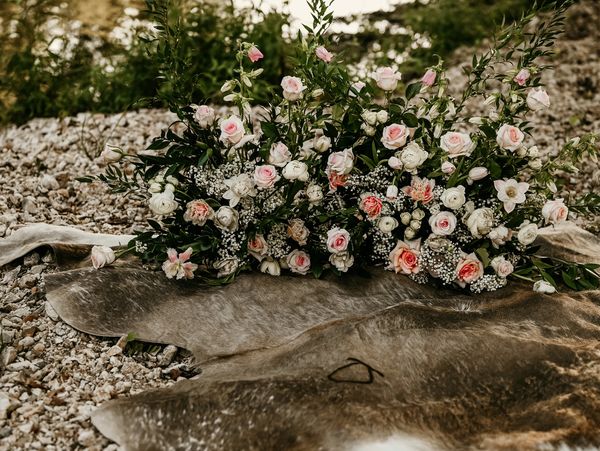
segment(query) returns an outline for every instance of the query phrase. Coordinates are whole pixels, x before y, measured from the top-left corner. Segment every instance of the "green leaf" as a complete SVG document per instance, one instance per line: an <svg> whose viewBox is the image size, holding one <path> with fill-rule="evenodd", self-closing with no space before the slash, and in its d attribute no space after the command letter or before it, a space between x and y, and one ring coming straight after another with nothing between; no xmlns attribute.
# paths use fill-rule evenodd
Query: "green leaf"
<svg viewBox="0 0 600 451"><path fill-rule="evenodd" d="M421 82L417 82L415 83L409 84L406 88L406 96L407 100L410 100L416 96L420 91L422 87L422 86Z"/></svg>

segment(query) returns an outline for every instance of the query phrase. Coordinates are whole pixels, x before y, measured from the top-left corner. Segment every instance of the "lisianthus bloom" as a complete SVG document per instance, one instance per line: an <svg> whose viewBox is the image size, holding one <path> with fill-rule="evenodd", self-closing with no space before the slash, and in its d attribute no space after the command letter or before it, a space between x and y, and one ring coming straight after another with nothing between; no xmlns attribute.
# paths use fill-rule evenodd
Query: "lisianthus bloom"
<svg viewBox="0 0 600 451"><path fill-rule="evenodd" d="M169 279L173 278L180 279L184 278L191 279L194 277L194 272L198 267L198 265L188 261L192 254L192 248L188 248L185 252L178 254L175 249L171 248L167 250L167 260L163 263L162 268L166 275Z"/></svg>
<svg viewBox="0 0 600 451"><path fill-rule="evenodd" d="M528 94L526 99L528 107L532 110L536 111L544 109L550 107L550 98L546 91L541 88L530 90Z"/></svg>
<svg viewBox="0 0 600 451"><path fill-rule="evenodd" d="M483 265L474 253L465 255L461 258L456 268L456 282L463 288L467 285L479 279L483 275L484 271Z"/></svg>
<svg viewBox="0 0 600 451"><path fill-rule="evenodd" d="M256 62L264 57L263 53L255 46L252 46L248 51L247 56L248 54L248 57L253 63Z"/></svg>
<svg viewBox="0 0 600 451"><path fill-rule="evenodd" d="M564 203L564 199L559 199L555 200L551 200L546 202L542 209L542 214L546 222L546 223L557 224L563 222L567 219L568 215L568 207Z"/></svg>
<svg viewBox="0 0 600 451"><path fill-rule="evenodd" d="M300 78L291 76L285 76L282 80L281 84L283 91L283 95L286 100L291 101L299 100L303 96L303 92L306 88Z"/></svg>
<svg viewBox="0 0 600 451"><path fill-rule="evenodd" d="M426 178L422 178L415 176L413 176L410 186L402 188L403 192L416 202L421 202L425 204L429 203L433 198L433 190L435 186L435 180L430 180Z"/></svg>
<svg viewBox="0 0 600 451"><path fill-rule="evenodd" d="M389 256L390 264L386 269L393 270L397 273L410 274L415 274L420 271L419 260L418 261L420 250L420 240L406 241L399 240L397 244L390 254Z"/></svg>
<svg viewBox="0 0 600 451"><path fill-rule="evenodd" d="M520 86L524 86L529 78L530 78L530 72L527 68L522 68L514 78L513 80Z"/></svg>
<svg viewBox="0 0 600 451"><path fill-rule="evenodd" d="M317 57L323 61L327 63L331 62L331 59L332 61L334 55L330 52L324 47L322 46L318 46L320 47L317 47L315 52Z"/></svg>
<svg viewBox="0 0 600 451"><path fill-rule="evenodd" d="M526 196L525 194L529 188L529 184L525 182L518 182L514 179L510 179L508 180L495 180L494 185L497 191L497 196L499 200L503 202L505 211L510 214L514 209L516 205L526 201Z"/></svg>

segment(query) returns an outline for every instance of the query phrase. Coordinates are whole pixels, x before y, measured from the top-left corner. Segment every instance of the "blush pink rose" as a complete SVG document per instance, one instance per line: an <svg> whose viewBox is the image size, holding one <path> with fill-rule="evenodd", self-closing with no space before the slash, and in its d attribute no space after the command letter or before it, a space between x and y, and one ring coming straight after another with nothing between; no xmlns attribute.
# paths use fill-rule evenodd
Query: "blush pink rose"
<svg viewBox="0 0 600 451"><path fill-rule="evenodd" d="M306 88L300 78L291 76L286 76L282 78L281 86L283 90L283 95L286 100L291 101L295 101L301 99L303 96L303 92Z"/></svg>
<svg viewBox="0 0 600 451"><path fill-rule="evenodd" d="M251 62L256 62L264 57L263 53L255 46L252 46L248 51L247 55Z"/></svg>
<svg viewBox="0 0 600 451"><path fill-rule="evenodd" d="M542 209L542 214L546 222L546 223L557 224L563 222L567 219L568 215L568 207L564 203L563 199L559 199L555 200L551 200L546 202Z"/></svg>
<svg viewBox="0 0 600 451"><path fill-rule="evenodd" d="M517 150L522 144L524 140L524 135L522 131L518 128L514 126L508 124L504 124L498 131L496 140L498 144L501 148L506 150L513 151Z"/></svg>
<svg viewBox="0 0 600 451"><path fill-rule="evenodd" d="M321 60L327 63L330 63L333 58L334 55L330 52L324 47L322 46L318 46L320 47L317 47L315 52L317 57Z"/></svg>
<svg viewBox="0 0 600 451"><path fill-rule="evenodd" d="M415 274L420 271L419 258L420 240L412 241L402 241L400 240L392 251L389 256L390 264L386 269L393 270L397 273L410 274Z"/></svg>
<svg viewBox="0 0 600 451"><path fill-rule="evenodd" d="M382 144L388 149L396 149L401 147L405 145L410 134L409 129L405 125L401 124L393 123L383 129L383 134L381 140Z"/></svg>
<svg viewBox="0 0 600 451"><path fill-rule="evenodd" d="M450 162L446 161L442 163L441 167L441 171L445 174L449 175L455 172L456 168L456 166Z"/></svg>
<svg viewBox="0 0 600 451"><path fill-rule="evenodd" d="M333 172L344 175L349 174L352 170L354 166L354 154L352 149L349 148L342 151L331 153L328 158L327 167L326 172L329 174Z"/></svg>
<svg viewBox="0 0 600 451"><path fill-rule="evenodd" d="M269 247L267 242L262 234L256 234L253 238L248 240L248 250L250 254L258 260L262 261L268 253Z"/></svg>
<svg viewBox="0 0 600 451"><path fill-rule="evenodd" d="M471 154L475 147L473 142L468 134L456 132L449 132L440 137L440 147L447 152L449 158L455 158L461 156L467 156Z"/></svg>
<svg viewBox="0 0 600 451"><path fill-rule="evenodd" d="M306 252L302 251L296 249L289 254L286 259L287 264L291 272L297 273L302 275L306 275L309 272L311 263L310 257Z"/></svg>
<svg viewBox="0 0 600 451"><path fill-rule="evenodd" d="M453 213L446 211L442 211L429 218L429 223L433 233L439 236L444 236L451 235L454 231L456 227L457 222L457 218Z"/></svg>
<svg viewBox="0 0 600 451"><path fill-rule="evenodd" d="M256 185L259 189L263 189L272 188L279 179L280 181L280 177L274 166L270 165L262 165L260 166L256 166L254 174L254 178Z"/></svg>
<svg viewBox="0 0 600 451"><path fill-rule="evenodd" d="M367 214L370 219L377 218L381 213L382 208L383 204L382 200L378 197L374 195L368 193L362 195L360 201L359 208Z"/></svg>
<svg viewBox="0 0 600 451"><path fill-rule="evenodd" d="M425 86L429 87L433 86L436 80L437 75L436 72L431 69L430 69L426 71L421 80L421 83Z"/></svg>
<svg viewBox="0 0 600 451"><path fill-rule="evenodd" d="M245 133L244 125L240 118L232 116L222 121L220 126L221 130L220 140L226 144L230 145L234 145L240 142L243 137Z"/></svg>
<svg viewBox="0 0 600 451"><path fill-rule="evenodd" d="M483 274L484 269L482 264L474 253L472 253L462 257L459 262L456 268L456 280L459 285L463 287L479 279Z"/></svg>
<svg viewBox="0 0 600 451"><path fill-rule="evenodd" d="M384 68L379 68L372 74L372 78L376 81L377 86L383 90L388 91L392 91L397 88L398 82L401 78L401 74L394 69L390 67L382 67Z"/></svg>
<svg viewBox="0 0 600 451"><path fill-rule="evenodd" d="M350 236L347 230L341 228L335 227L327 232L327 248L329 252L333 253L337 253L346 251L350 242Z"/></svg>

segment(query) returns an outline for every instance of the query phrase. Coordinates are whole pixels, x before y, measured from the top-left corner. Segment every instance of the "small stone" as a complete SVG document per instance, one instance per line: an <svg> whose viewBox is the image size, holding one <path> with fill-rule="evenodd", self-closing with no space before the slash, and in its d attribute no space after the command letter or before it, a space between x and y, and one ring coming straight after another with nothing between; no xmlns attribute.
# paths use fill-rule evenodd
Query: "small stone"
<svg viewBox="0 0 600 451"><path fill-rule="evenodd" d="M77 441L79 444L87 448L93 446L95 439L95 435L93 431L88 429L82 431L78 434Z"/></svg>
<svg viewBox="0 0 600 451"><path fill-rule="evenodd" d="M14 339L15 335L15 331L13 330L6 330L2 329L0 336L2 344L3 343L11 343Z"/></svg>
<svg viewBox="0 0 600 451"><path fill-rule="evenodd" d="M122 354L123 350L120 346L116 345L113 345L107 352L107 356L114 356Z"/></svg>
<svg viewBox="0 0 600 451"><path fill-rule="evenodd" d="M47 316L54 321L58 321L59 320L59 316L52 306L47 300L44 305L45 311Z"/></svg>
<svg viewBox="0 0 600 451"><path fill-rule="evenodd" d="M25 256L23 261L25 266L30 267L31 267L38 264L40 260L40 256L37 252L33 252Z"/></svg>
<svg viewBox="0 0 600 451"><path fill-rule="evenodd" d="M116 346L120 347L123 351L125 348L129 340L127 335L123 335L125 336L121 336L116 344Z"/></svg>
<svg viewBox="0 0 600 451"><path fill-rule="evenodd" d="M60 186L58 182L55 177L49 174L45 174L41 179L40 181L40 185L43 189L47 191L59 189Z"/></svg>
<svg viewBox="0 0 600 451"><path fill-rule="evenodd" d="M10 346L6 346L2 351L0 355L0 367L5 367L14 362L17 356L17 351L14 347Z"/></svg>
<svg viewBox="0 0 600 451"><path fill-rule="evenodd" d="M22 328L22 335L25 337L33 337L37 331L38 330L36 326L27 326Z"/></svg>
<svg viewBox="0 0 600 451"><path fill-rule="evenodd" d="M29 336L22 339L18 342L18 347L22 349L26 349L32 346L35 342L34 338Z"/></svg>
<svg viewBox="0 0 600 451"><path fill-rule="evenodd" d="M19 282L19 287L24 288L30 288L34 287L37 283L38 279L38 276L33 274L27 274L21 278Z"/></svg>
<svg viewBox="0 0 600 451"><path fill-rule="evenodd" d="M29 272L31 274L37 275L42 273L46 267L46 265L44 264L39 264L34 266L33 266Z"/></svg>
<svg viewBox="0 0 600 451"><path fill-rule="evenodd" d="M45 345L42 343L38 343L33 346L32 351L36 356L39 356L43 354L45 350Z"/></svg>
<svg viewBox="0 0 600 451"><path fill-rule="evenodd" d="M6 419L11 411L18 407L19 403L7 394L0 391L0 420Z"/></svg>
<svg viewBox="0 0 600 451"><path fill-rule="evenodd" d="M177 353L178 349L176 346L172 345L168 345L164 350L158 361L158 365L162 367L166 367L166 366L170 365L174 358Z"/></svg>
<svg viewBox="0 0 600 451"><path fill-rule="evenodd" d="M6 273L3 278L1 284L4 285L8 285L12 284L18 276L19 272L20 272L21 266L19 266L14 269Z"/></svg>
<svg viewBox="0 0 600 451"><path fill-rule="evenodd" d="M36 214L38 210L34 197L29 196L24 199L22 203L22 207L23 211L32 215Z"/></svg>

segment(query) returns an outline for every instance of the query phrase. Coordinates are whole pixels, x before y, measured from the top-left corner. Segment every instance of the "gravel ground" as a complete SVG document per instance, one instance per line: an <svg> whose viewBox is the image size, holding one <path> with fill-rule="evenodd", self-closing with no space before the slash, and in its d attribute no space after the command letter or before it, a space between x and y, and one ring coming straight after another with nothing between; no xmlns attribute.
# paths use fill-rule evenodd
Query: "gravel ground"
<svg viewBox="0 0 600 451"><path fill-rule="evenodd" d="M0 270L1 353L0 358L0 449L22 450L37 449L118 449L90 426L89 414L96 406L110 399L174 383L177 379L191 376L189 354L172 346L151 348L147 346L140 351L120 340L96 338L80 333L61 322L44 300L43 274L56 270L50 253L32 253L21 260ZM89 231L112 233L131 233L133 225L143 223L145 206L119 195L110 195L103 186L82 184L73 179L78 176L97 173L101 167L90 156L96 155L106 141L130 151L142 149L175 118L167 111L145 110L121 115L108 116L83 114L67 119L36 119L19 128L11 127L0 133L0 237L9 235L19 225L34 222L75 225ZM591 0L576 7L571 15L569 31L557 44L556 71L545 78L553 103L551 109L532 118L540 126L537 144L550 158L567 139L587 131L600 131L600 32L591 18L600 18L600 5ZM600 166L590 161L577 176L570 179L566 192L600 191ZM461 80L458 65L451 73L451 78Z"/></svg>

